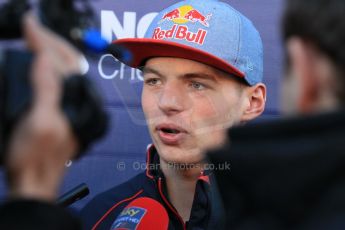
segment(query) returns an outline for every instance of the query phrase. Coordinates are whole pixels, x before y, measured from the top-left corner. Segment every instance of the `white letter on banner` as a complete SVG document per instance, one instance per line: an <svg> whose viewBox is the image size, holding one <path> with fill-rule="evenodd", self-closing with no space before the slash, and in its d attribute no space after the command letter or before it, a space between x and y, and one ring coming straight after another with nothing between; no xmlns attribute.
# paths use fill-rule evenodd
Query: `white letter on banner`
<svg viewBox="0 0 345 230"><path fill-rule="evenodd" d="M123 23L123 27L113 11L103 10L101 12L101 31L102 35L109 43L115 39L113 39L113 35L114 33L116 39L125 38L131 38L135 37L136 17L136 13L134 12L124 12Z"/></svg>
<svg viewBox="0 0 345 230"><path fill-rule="evenodd" d="M145 15L139 20L137 28L137 37L139 38L143 38L150 24L158 13L153 12Z"/></svg>
<svg viewBox="0 0 345 230"><path fill-rule="evenodd" d="M115 57L110 54L106 54L104 55L103 55L99 61L98 66L98 71L101 77L105 79L112 79L116 77L118 75L119 71L117 70L115 70L112 74L108 75L105 74L103 70L103 60L108 57L112 58L115 62L119 62L118 61Z"/></svg>

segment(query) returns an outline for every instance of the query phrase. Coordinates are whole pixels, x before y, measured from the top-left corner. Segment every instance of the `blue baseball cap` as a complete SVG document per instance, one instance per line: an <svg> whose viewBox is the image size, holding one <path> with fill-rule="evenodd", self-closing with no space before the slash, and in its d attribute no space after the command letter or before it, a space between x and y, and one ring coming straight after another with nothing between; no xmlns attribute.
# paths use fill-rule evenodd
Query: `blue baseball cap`
<svg viewBox="0 0 345 230"><path fill-rule="evenodd" d="M160 12L151 23L144 37L145 38L129 38L116 40L112 43L122 46L130 51L133 54L131 60L119 60L132 67L137 68L144 65L145 61L153 57L172 57L189 59L203 63L244 79L250 86L262 82L263 74L263 47L260 35L250 20L226 3L215 0L186 0L177 3Z"/></svg>

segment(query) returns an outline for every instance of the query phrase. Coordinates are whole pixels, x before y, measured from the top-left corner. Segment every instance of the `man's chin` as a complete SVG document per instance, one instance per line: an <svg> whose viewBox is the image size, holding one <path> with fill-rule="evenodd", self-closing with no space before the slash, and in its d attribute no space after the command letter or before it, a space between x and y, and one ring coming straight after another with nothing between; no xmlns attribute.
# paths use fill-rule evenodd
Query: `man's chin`
<svg viewBox="0 0 345 230"><path fill-rule="evenodd" d="M198 164L204 160L205 156L198 151L188 150L176 147L176 146L163 146L157 151L161 151L158 153L160 157L164 162L172 164Z"/></svg>

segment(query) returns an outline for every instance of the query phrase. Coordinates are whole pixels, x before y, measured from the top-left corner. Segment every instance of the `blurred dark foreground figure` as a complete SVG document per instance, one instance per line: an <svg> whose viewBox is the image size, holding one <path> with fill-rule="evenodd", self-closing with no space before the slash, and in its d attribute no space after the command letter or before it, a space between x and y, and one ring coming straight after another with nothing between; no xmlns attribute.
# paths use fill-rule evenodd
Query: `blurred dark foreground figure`
<svg viewBox="0 0 345 230"><path fill-rule="evenodd" d="M64 76L69 76L80 73L79 53L60 37L54 34L38 22L32 15L27 15L24 21L25 40L29 48L35 55L30 75L34 93L32 105L26 115L17 125L11 138L5 165L5 172L8 179L9 199L0 206L0 229L32 229L39 230L48 229L52 230L57 229L72 230L81 229L81 224L76 218L62 208L54 205L59 186L63 178L65 167L65 162L75 156L78 148L78 144L70 126L67 118L61 109L60 102L62 91L62 80Z"/></svg>
<svg viewBox="0 0 345 230"><path fill-rule="evenodd" d="M284 112L299 115L294 118L260 124L254 124L228 130L229 143L222 149L209 154L212 163L227 162L231 163L231 171L217 171L216 174L226 212L227 229L335 229L345 229L345 87L345 0L288 0L283 22L283 31L287 56L283 95Z"/></svg>
<svg viewBox="0 0 345 230"><path fill-rule="evenodd" d="M344 165L345 159L345 129L344 112L340 113L327 114L266 124L252 125L247 127L230 130L229 135L231 139L231 144L211 156L213 163L228 161L232 171L217 171L216 173L227 214L226 218L228 229L345 229L345 169Z"/></svg>

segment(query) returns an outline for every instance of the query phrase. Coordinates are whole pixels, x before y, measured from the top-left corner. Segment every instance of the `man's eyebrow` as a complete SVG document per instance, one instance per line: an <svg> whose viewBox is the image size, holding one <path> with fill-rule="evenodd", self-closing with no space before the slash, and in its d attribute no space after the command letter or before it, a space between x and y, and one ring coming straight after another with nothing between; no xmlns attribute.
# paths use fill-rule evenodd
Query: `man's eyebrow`
<svg viewBox="0 0 345 230"><path fill-rule="evenodd" d="M188 79L203 79L215 82L218 82L216 78L213 74L209 74L202 72L189 72L191 73L186 73L178 77ZM157 70L154 69L150 67L143 67L139 69L143 72L144 75L147 74L151 73L156 75L160 77L164 77L164 75Z"/></svg>
<svg viewBox="0 0 345 230"><path fill-rule="evenodd" d="M143 67L139 69L144 73L142 74L145 74L151 73L157 75L161 77L163 76L159 71L149 67Z"/></svg>
<svg viewBox="0 0 345 230"><path fill-rule="evenodd" d="M190 79L196 78L201 79L209 80L214 82L218 82L215 76L211 74L203 73L195 72L197 73L188 73L183 75L183 78Z"/></svg>

